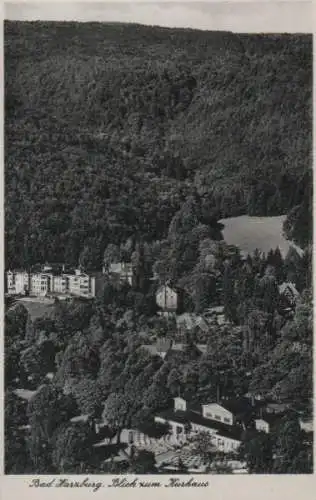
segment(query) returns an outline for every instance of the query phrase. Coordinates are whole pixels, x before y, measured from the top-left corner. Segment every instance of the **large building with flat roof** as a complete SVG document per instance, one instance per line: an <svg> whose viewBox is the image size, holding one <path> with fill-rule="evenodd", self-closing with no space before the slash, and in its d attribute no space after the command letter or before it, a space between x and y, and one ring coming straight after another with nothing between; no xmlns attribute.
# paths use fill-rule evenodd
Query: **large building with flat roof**
<svg viewBox="0 0 316 500"><path fill-rule="evenodd" d="M23 270L10 270L6 272L7 286L7 293L10 295L26 295L38 297L46 297L52 295L64 295L81 297L86 298L92 298L96 296L103 285L104 277L101 273L86 273L78 269L71 271L62 271L59 273L54 272L49 266L44 266L42 271L30 272Z"/></svg>

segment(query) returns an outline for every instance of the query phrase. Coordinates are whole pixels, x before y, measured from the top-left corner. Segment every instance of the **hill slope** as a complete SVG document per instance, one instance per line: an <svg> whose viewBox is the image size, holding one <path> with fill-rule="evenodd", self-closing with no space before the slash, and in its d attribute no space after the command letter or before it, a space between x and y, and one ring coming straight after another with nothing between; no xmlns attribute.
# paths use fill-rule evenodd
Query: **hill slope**
<svg viewBox="0 0 316 500"><path fill-rule="evenodd" d="M120 243L135 234L150 240L164 237L173 216L192 192L198 194L214 218L229 217L245 214L262 216L283 214L300 203L308 194L311 167L312 79L312 37L300 35L238 35L230 33L166 29L124 24L28 23L5 22L6 135L6 250L8 266L46 260L65 261L75 264L83 248L91 249L97 267L108 242Z"/></svg>

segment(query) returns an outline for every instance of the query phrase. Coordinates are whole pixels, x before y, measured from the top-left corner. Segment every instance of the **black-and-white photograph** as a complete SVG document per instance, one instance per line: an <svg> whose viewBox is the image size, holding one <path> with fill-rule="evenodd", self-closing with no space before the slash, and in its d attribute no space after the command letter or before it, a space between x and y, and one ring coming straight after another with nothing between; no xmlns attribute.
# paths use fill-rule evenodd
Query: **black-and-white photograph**
<svg viewBox="0 0 316 500"><path fill-rule="evenodd" d="M4 307L4 365L5 471L6 475L54 474L176 474L307 474L313 472L313 403L312 184L312 110L313 35L288 14L286 2L276 3L274 22L264 25L265 3L211 2L178 4L158 1L149 3L58 4L5 3L4 40L4 220L5 224ZM296 15L308 2L289 2ZM239 29L244 15L246 29Z"/></svg>

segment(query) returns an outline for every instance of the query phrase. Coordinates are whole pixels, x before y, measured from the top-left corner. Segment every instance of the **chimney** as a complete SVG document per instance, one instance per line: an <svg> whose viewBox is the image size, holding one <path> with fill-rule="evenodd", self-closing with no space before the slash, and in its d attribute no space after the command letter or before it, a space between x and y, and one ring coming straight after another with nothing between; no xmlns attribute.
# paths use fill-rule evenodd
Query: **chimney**
<svg viewBox="0 0 316 500"><path fill-rule="evenodd" d="M217 395L216 400L218 404L220 401L220 389L218 384L217 386Z"/></svg>

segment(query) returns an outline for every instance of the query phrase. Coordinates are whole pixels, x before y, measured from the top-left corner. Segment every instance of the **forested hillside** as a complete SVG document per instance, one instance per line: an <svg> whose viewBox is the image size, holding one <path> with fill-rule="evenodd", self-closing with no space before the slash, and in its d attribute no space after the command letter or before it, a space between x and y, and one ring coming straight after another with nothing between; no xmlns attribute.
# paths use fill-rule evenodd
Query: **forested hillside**
<svg viewBox="0 0 316 500"><path fill-rule="evenodd" d="M110 243L121 244L134 235L150 242L166 238L171 220L192 195L199 200L200 222L211 226L218 219L242 214L257 215L278 215L291 212L286 228L287 235L304 246L308 242L311 217L310 203L312 131L312 37L303 35L238 35L229 33L166 29L124 24L29 23L5 22L5 132L6 248L7 266L20 266L46 260L77 264L79 259L89 254L89 267L100 268L105 247Z"/></svg>

